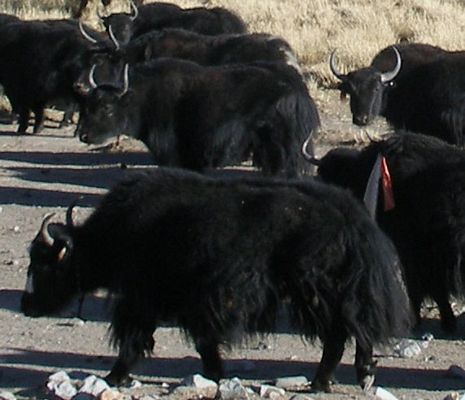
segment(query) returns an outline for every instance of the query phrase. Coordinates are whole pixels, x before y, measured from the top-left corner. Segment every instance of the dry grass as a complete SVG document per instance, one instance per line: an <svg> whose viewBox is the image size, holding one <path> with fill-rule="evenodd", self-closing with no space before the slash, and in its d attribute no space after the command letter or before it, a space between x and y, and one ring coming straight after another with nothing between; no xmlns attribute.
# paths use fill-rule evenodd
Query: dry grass
<svg viewBox="0 0 465 400"><path fill-rule="evenodd" d="M238 12L248 23L251 31L263 31L282 36L294 47L305 67L318 84L325 86L334 82L327 65L328 56L332 49L338 49L338 55L348 69L365 65L382 47L404 40L425 42L441 46L447 49L465 49L465 7L460 0L397 0L393 1L373 0L215 0L195 1L191 0L172 0L183 7L204 5L211 6L225 6ZM53 18L69 16L71 9L77 6L78 0L0 0L0 11L16 14L24 18ZM90 0L90 8L85 18L93 25L97 24L95 12L100 0ZM111 11L129 10L127 0L113 0Z"/></svg>

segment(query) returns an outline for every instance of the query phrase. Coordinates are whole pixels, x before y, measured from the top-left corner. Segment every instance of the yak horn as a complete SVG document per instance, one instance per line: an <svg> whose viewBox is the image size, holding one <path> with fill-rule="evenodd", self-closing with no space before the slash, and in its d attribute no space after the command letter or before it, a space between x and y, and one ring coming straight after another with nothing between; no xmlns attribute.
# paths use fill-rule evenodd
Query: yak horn
<svg viewBox="0 0 465 400"><path fill-rule="evenodd" d="M129 88L129 64L125 64L123 72L123 83L124 81L122 93L119 96L121 97L127 93Z"/></svg>
<svg viewBox="0 0 465 400"><path fill-rule="evenodd" d="M49 234L48 229L49 221L54 217L55 213L49 213L44 217L38 236L50 247L52 247L54 243L54 238Z"/></svg>
<svg viewBox="0 0 465 400"><path fill-rule="evenodd" d="M112 27L110 24L109 29L109 34L110 38L114 44L115 46L115 50L119 50L120 49L120 45L113 32Z"/></svg>
<svg viewBox="0 0 465 400"><path fill-rule="evenodd" d="M392 47L395 52L396 56L396 65L392 71L389 71L381 74L381 82L386 83L390 82L391 81L397 76L400 71L402 63L401 57L399 52L395 46Z"/></svg>
<svg viewBox="0 0 465 400"><path fill-rule="evenodd" d="M80 197L72 202L68 207L66 214L66 225L71 228L72 228L76 225L74 225L73 216L73 210L75 206L76 206L78 202L82 197L81 195Z"/></svg>
<svg viewBox="0 0 465 400"><path fill-rule="evenodd" d="M98 41L85 31L84 25L83 25L81 21L79 21L79 28L81 33L83 37L89 41L94 44L98 42Z"/></svg>
<svg viewBox="0 0 465 400"><path fill-rule="evenodd" d="M139 13L139 11L133 0L129 0L130 6L133 11L133 15L131 16L131 20L133 21L138 17Z"/></svg>
<svg viewBox="0 0 465 400"><path fill-rule="evenodd" d="M336 66L335 59L334 55L335 55L336 50L333 50L330 56L330 58L329 62L331 71L336 77L342 81L343 81L346 79L346 75L342 74L338 69Z"/></svg>
<svg viewBox="0 0 465 400"><path fill-rule="evenodd" d="M98 86L96 82L95 83L94 73L95 75L96 64L94 64L91 69L89 73L89 75L88 79L90 84L93 89L96 89Z"/></svg>
<svg viewBox="0 0 465 400"><path fill-rule="evenodd" d="M313 156L312 154L308 153L307 149L308 145L309 144L312 137L312 134L310 134L303 144L301 149L302 153L306 159L308 161L312 164L318 166L321 164L321 160L318 159Z"/></svg>

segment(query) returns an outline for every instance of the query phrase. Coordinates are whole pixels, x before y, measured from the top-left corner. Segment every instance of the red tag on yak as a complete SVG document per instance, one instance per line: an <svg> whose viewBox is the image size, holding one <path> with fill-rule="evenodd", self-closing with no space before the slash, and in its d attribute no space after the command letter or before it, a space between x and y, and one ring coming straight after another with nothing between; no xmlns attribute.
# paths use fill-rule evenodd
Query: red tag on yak
<svg viewBox="0 0 465 400"><path fill-rule="evenodd" d="M384 206L384 211L388 211L394 208L395 204L390 173L387 164L385 157L383 155L381 162L381 176L383 192Z"/></svg>

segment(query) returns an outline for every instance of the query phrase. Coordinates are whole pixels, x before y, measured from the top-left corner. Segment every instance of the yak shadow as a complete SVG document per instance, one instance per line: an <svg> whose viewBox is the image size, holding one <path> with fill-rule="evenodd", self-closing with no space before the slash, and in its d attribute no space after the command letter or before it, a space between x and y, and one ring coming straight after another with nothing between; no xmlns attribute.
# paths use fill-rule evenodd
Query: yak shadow
<svg viewBox="0 0 465 400"><path fill-rule="evenodd" d="M101 194L91 194L77 191L71 192L64 192L56 190L9 187L0 187L0 204L11 204L27 206L58 207L67 207L74 201L79 198L78 206L85 207L95 207L99 202L102 196Z"/></svg>
<svg viewBox="0 0 465 400"><path fill-rule="evenodd" d="M154 165L154 162L149 152L88 152L84 153L70 152L62 152L58 153L48 152L20 152L8 151L6 152L0 152L0 160L15 161L33 164L71 166L93 166L113 164L119 164L123 163L129 165Z"/></svg>
<svg viewBox="0 0 465 400"><path fill-rule="evenodd" d="M47 352L35 350L17 349L7 349L14 351L7 354L0 354L1 375L2 387L38 387L44 384L50 374L60 369L64 369L79 372L69 373L73 377L83 378L83 371L90 371L102 377L108 373L115 360L115 356L97 356L67 352ZM245 369L245 358L230 358L224 357L225 363L226 376L230 378L236 376L241 379L258 380L272 383L277 377L303 375L311 380L315 373L318 365L318 360L310 362L269 359L264 358L249 360ZM393 388L416 389L431 391L445 390L450 391L463 389L463 381L447 377L445 370L435 370L395 367L378 367L376 384L383 387ZM152 384L154 376L162 380L169 378L181 379L195 373L203 373L199 357L167 358L158 358L154 356L141 362L133 372L144 383L149 379ZM354 366L343 362L337 367L336 378L339 384L356 385Z"/></svg>
<svg viewBox="0 0 465 400"><path fill-rule="evenodd" d="M97 322L107 322L110 320L111 298L109 299L101 295L95 295L90 293L85 296L82 308L81 316L83 320ZM20 314L20 303L23 292L22 290L14 289L2 289L0 292L0 309L8 310L9 311ZM67 320L72 320L77 317L78 303L79 299L75 298L68 306L58 313L51 315L51 318L55 318L62 323L68 323Z"/></svg>

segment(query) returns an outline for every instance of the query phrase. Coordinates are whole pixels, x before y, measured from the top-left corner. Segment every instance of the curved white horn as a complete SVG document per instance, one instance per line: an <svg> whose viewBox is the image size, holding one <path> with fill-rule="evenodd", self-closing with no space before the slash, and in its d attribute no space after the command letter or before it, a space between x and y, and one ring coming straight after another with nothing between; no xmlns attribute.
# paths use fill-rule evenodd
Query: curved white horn
<svg viewBox="0 0 465 400"><path fill-rule="evenodd" d="M42 239L48 246L52 247L54 243L54 238L49 234L48 229L49 221L54 217L55 213L48 213L44 218L42 222L41 227L39 231L39 235Z"/></svg>
<svg viewBox="0 0 465 400"><path fill-rule="evenodd" d="M112 27L110 24L109 29L109 34L110 38L114 44L115 46L115 50L119 50L120 49L120 45L113 32Z"/></svg>
<svg viewBox="0 0 465 400"><path fill-rule="evenodd" d="M346 79L346 75L343 74L337 69L335 61L335 57L334 57L336 50L333 50L330 56L330 58L329 62L331 71L338 79L342 80L342 81Z"/></svg>
<svg viewBox="0 0 465 400"><path fill-rule="evenodd" d="M396 56L396 65L392 71L389 71L381 74L381 80L383 83L387 83L391 81L397 76L400 71L402 62L400 54L396 47L392 46L394 47L392 47L395 52Z"/></svg>
<svg viewBox="0 0 465 400"><path fill-rule="evenodd" d="M129 64L125 64L123 72L123 78L124 84L123 89L119 96L121 97L127 93L129 88Z"/></svg>
<svg viewBox="0 0 465 400"><path fill-rule="evenodd" d="M80 20L79 22L79 28L81 33L83 37L89 41L94 44L98 42L96 39L91 36L85 31L84 26Z"/></svg>
<svg viewBox="0 0 465 400"><path fill-rule="evenodd" d="M96 82L95 83L94 75L96 67L96 65L94 64L91 69L89 73L89 77L88 78L90 84L93 89L96 89L98 86Z"/></svg>
<svg viewBox="0 0 465 400"><path fill-rule="evenodd" d="M129 0L131 8L133 11L133 15L131 16L131 20L133 21L138 17L139 13L139 11L137 7L133 1L134 0Z"/></svg>
<svg viewBox="0 0 465 400"><path fill-rule="evenodd" d="M321 160L318 159L313 156L313 154L311 154L307 151L308 143L309 145L311 138L312 140L312 132L308 137L303 144L301 149L302 153L307 160L308 161L312 164L318 166L321 164Z"/></svg>

